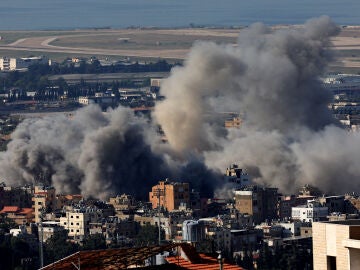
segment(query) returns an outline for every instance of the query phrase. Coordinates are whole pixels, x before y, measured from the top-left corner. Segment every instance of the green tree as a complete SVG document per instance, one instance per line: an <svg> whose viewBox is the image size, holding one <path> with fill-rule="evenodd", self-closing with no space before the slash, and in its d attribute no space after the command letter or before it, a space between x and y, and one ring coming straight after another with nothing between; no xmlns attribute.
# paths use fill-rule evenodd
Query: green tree
<svg viewBox="0 0 360 270"><path fill-rule="evenodd" d="M0 214L0 229L3 229L5 233L10 231L10 229L15 228L18 226L12 219L10 219L5 215L7 214Z"/></svg>
<svg viewBox="0 0 360 270"><path fill-rule="evenodd" d="M158 244L158 236L159 230L157 226L146 224L140 228L139 232L136 237L136 245L140 246L145 245L154 245ZM165 234L164 230L161 230L161 239L164 239Z"/></svg>
<svg viewBox="0 0 360 270"><path fill-rule="evenodd" d="M76 252L80 249L78 245L68 241L68 233L65 229L64 231L59 231L54 233L54 234L51 238L47 240L44 246L44 251L45 264L48 264L55 261L59 260Z"/></svg>
<svg viewBox="0 0 360 270"><path fill-rule="evenodd" d="M106 249L106 242L105 238L102 234L98 233L100 234L95 234L87 236L83 241L83 244L81 248L83 250L93 250Z"/></svg>

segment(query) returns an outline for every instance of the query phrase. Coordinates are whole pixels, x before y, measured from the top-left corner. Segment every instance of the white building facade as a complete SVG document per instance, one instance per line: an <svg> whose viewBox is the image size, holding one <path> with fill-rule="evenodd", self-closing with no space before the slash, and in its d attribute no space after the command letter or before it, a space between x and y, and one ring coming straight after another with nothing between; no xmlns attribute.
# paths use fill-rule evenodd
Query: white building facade
<svg viewBox="0 0 360 270"><path fill-rule="evenodd" d="M321 204L315 201L308 201L307 205L302 206L292 207L292 219L294 220L298 220L304 222L311 222L324 220L327 218L328 214L328 207L324 207L320 205Z"/></svg>

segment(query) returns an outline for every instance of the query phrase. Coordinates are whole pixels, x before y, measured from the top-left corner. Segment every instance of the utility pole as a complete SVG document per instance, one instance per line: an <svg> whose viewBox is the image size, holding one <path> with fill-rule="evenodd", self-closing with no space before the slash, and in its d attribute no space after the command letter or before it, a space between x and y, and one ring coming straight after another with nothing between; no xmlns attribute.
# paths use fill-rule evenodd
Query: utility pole
<svg viewBox="0 0 360 270"><path fill-rule="evenodd" d="M162 196L165 197L165 186L164 184L164 189L161 189L160 186L160 181L158 187L155 191L155 195L158 199L158 241L159 247L161 244L161 216L160 218L161 211L161 207L160 202L161 204L161 198Z"/></svg>
<svg viewBox="0 0 360 270"><path fill-rule="evenodd" d="M40 259L40 267L41 269L44 265L43 250L43 220L45 212L45 208L43 206L40 210L40 215L39 213L40 221L40 241L39 245Z"/></svg>
<svg viewBox="0 0 360 270"><path fill-rule="evenodd" d="M223 270L224 257L223 259L221 250L218 251L216 251L219 255L218 254L217 260L219 263L219 270Z"/></svg>

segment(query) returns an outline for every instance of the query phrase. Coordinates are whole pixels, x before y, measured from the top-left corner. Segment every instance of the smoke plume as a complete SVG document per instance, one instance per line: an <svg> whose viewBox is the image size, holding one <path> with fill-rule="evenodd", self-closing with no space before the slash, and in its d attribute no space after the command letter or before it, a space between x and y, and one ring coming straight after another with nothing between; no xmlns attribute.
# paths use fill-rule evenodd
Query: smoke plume
<svg viewBox="0 0 360 270"><path fill-rule="evenodd" d="M203 157L207 166L223 170L232 163L237 163L251 173L255 181L266 185L278 187L283 191L289 192L308 182L325 190L348 191L356 186L356 179L360 176L357 164L360 141L357 134L350 134L338 126L327 106L332 99L332 94L324 89L319 80L319 76L323 75L332 56L329 46L331 37L338 33L340 29L326 16L307 21L302 28L273 30L261 24L255 24L240 32L237 46L219 45L212 43L196 43L184 65L173 70L169 79L164 82L161 90L166 99L156 107L155 116L169 139L169 144L182 156L194 150ZM224 122L217 117L219 112L239 112L245 120L240 130L223 131ZM335 185L342 183L341 188Z"/></svg>
<svg viewBox="0 0 360 270"><path fill-rule="evenodd" d="M124 192L144 199L151 186L168 177L174 180L181 180L180 176L196 186L200 179L198 174L202 175L209 171L202 163L190 162L177 162L168 157L165 151L161 152L155 149L164 149L156 133L155 126L140 117L136 117L131 110L120 107L104 114L97 106L89 106L76 112L72 120L64 116L48 117L40 119L26 119L20 124L12 135L12 140L8 145L8 150L0 156L1 160L0 168L2 177L8 184L15 185L33 183L53 185L59 193L81 193L87 197L106 199L109 195L113 195ZM188 166L193 166L195 173L187 177ZM213 190L212 181L207 181L210 189L206 195L210 195Z"/></svg>
<svg viewBox="0 0 360 270"><path fill-rule="evenodd" d="M21 184L47 181L56 187L59 192L80 192L86 196L105 198L111 194L125 192L144 197L152 185L168 177L174 180L190 181L194 187L208 194L224 184L219 176L230 163L237 163L250 172L256 182L278 187L284 191L290 191L307 182L329 191L336 186L338 192L357 188L356 182L360 174L360 170L357 161L360 157L360 135L343 130L334 119L326 106L333 97L322 86L318 79L326 70L327 64L331 61L330 38L338 33L339 29L327 16L309 21L302 27L273 30L261 24L255 24L240 32L237 45L220 45L209 42L196 42L183 66L174 68L170 76L162 85L161 92L166 98L156 106L152 121L136 117L129 109L121 108L103 113L96 107L91 106L78 111L72 120L61 116L26 120L19 125L13 135L7 151L0 155L0 174L8 184ZM244 123L240 129L228 130L224 128L223 112L236 112L243 116ZM158 124L163 128L169 144L163 144L155 130Z"/></svg>

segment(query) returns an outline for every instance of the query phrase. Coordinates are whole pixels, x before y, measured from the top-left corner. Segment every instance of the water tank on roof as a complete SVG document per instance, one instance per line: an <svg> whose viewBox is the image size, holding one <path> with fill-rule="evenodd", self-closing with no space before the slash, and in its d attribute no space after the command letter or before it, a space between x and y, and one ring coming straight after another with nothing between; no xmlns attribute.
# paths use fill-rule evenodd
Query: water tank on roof
<svg viewBox="0 0 360 270"><path fill-rule="evenodd" d="M169 252L162 252L164 253L157 254L155 258L156 258L156 265L160 265L165 264L167 263L165 258L169 256Z"/></svg>
<svg viewBox="0 0 360 270"><path fill-rule="evenodd" d="M205 238L205 224L202 222L197 221L193 220L187 220L183 222L182 231L183 239L184 241L193 242L198 242Z"/></svg>

